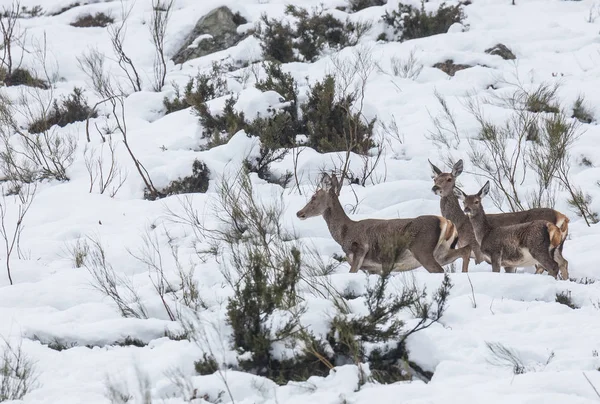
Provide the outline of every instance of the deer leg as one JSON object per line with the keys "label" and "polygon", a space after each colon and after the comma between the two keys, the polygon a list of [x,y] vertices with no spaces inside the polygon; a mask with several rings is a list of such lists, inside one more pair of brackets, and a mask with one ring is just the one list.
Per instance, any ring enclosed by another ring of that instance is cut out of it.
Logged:
{"label": "deer leg", "polygon": [[495,272],[500,272],[501,264],[501,254],[499,253],[491,255],[491,259],[492,271]]}
{"label": "deer leg", "polygon": [[352,260],[351,264],[350,273],[356,273],[362,266],[366,255],[368,250],[365,246],[360,245],[357,243],[353,243],[351,248],[352,254]]}
{"label": "deer leg", "polygon": [[411,251],[416,260],[430,273],[445,273],[442,267],[435,258],[432,252],[427,252]]}
{"label": "deer leg", "polygon": [[515,273],[515,267],[504,267],[506,273]]}
{"label": "deer leg", "polygon": [[462,256],[462,271],[463,273],[468,272],[468,268],[470,260],[471,252],[473,251],[470,245],[466,247],[464,247],[465,251]]}
{"label": "deer leg", "polygon": [[480,264],[480,263],[485,261],[485,257],[481,251],[480,247],[477,243],[476,241],[471,244],[471,246],[475,256],[475,261],[476,265]]}
{"label": "deer leg", "polygon": [[535,274],[542,274],[545,270],[545,268],[538,264],[535,264],[535,268],[536,268]]}
{"label": "deer leg", "polygon": [[560,248],[559,246],[554,252],[553,255],[554,261],[557,262],[558,266],[559,266],[560,276],[562,280],[567,280],[569,279],[568,268],[568,261],[566,261],[562,255],[562,251],[561,253]]}

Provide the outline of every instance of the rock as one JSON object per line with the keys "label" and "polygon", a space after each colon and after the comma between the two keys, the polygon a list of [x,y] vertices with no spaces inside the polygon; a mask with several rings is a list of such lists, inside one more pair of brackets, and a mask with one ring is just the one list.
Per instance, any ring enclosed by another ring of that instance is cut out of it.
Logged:
{"label": "rock", "polygon": [[498,43],[493,47],[486,50],[484,52],[492,55],[496,55],[501,57],[505,60],[512,60],[516,59],[516,57],[512,51],[506,46],[504,44]]}
{"label": "rock", "polygon": [[453,60],[449,59],[444,62],[438,63],[432,66],[441,70],[447,74],[451,76],[454,76],[457,71],[463,70],[474,66],[469,65],[459,64],[454,64]]}
{"label": "rock", "polygon": [[175,64],[180,64],[192,59],[204,56],[219,51],[226,49],[237,44],[242,40],[246,38],[249,34],[238,34],[237,27],[248,22],[238,13],[234,14],[228,7],[223,6],[213,10],[198,20],[194,28],[185,41],[183,45],[176,53],[172,59]]}

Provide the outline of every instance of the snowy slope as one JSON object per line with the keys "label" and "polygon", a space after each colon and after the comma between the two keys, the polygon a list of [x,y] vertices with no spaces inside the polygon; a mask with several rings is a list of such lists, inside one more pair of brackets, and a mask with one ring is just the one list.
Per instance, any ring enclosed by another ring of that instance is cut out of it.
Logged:
{"label": "snowy slope", "polygon": [[[166,339],[165,330],[179,331],[178,323],[170,321],[152,287],[147,267],[127,253],[143,248],[143,232],[153,233],[168,256],[166,229],[178,240],[183,262],[193,255],[189,245],[192,235],[164,218],[166,210],[181,208],[177,196],[154,202],[143,200],[143,184],[124,149],[118,149],[119,162],[130,174],[116,198],[88,192],[89,182],[82,151],[86,141],[83,121],[59,129],[79,139],[77,158],[68,171],[71,181],[41,183],[26,221],[21,245],[29,259],[12,258],[13,286],[0,269],[0,336],[15,344],[21,342],[25,353],[36,361],[40,385],[22,400],[27,403],[105,403],[106,377],[137,387],[136,366],[148,377],[154,402],[189,403],[168,374],[178,368],[198,394],[214,400],[225,387],[219,375],[197,376],[193,365],[203,352],[194,342]],[[408,338],[411,360],[435,374],[430,383],[416,381],[386,385],[367,384],[357,391],[358,369],[347,364],[324,378],[313,378],[306,384],[291,383],[281,387],[266,379],[231,371],[224,374],[236,403],[366,403],[370,402],[435,403],[593,403],[600,399],[586,378],[600,389],[600,283],[581,284],[533,274],[531,267],[516,274],[493,274],[489,265],[470,263],[470,280],[462,273],[450,274],[454,284],[447,312],[440,323]],[[439,198],[430,191],[432,184],[427,159],[441,163],[444,154],[425,137],[432,126],[430,117],[440,110],[434,92],[442,93],[456,113],[464,142],[452,155],[466,158],[467,141],[476,131],[475,122],[459,107],[468,92],[485,97],[489,86],[517,76],[533,83],[561,81],[560,97],[567,106],[583,93],[597,119],[600,115],[600,21],[586,22],[596,1],[518,0],[515,7],[507,0],[477,0],[465,8],[469,30],[399,43],[375,42],[376,34],[368,34],[358,46],[367,46],[383,70],[372,73],[367,86],[365,112],[386,122],[394,115],[405,141],[392,140],[376,173],[379,183],[342,188],[341,202],[346,208],[360,201],[353,218],[390,218],[439,213]],[[163,97],[173,95],[173,81],[183,87],[189,78],[222,58],[250,62],[260,59],[260,45],[252,36],[230,49],[175,66],[170,62],[166,86],[160,94],[151,90],[154,51],[147,29],[152,2],[145,0],[134,3],[124,43],[130,56],[143,72],[144,89],[126,99],[129,142],[159,188],[187,173],[196,157],[210,166],[212,182],[207,194],[193,194],[193,206],[214,222],[209,205],[218,178],[228,170],[236,170],[245,156],[256,151],[257,141],[239,133],[227,144],[207,151],[196,151],[201,133],[197,117],[188,109],[164,116]],[[46,36],[49,61],[58,77],[54,96],[70,93],[74,86],[84,87],[91,106],[98,101],[76,59],[91,46],[108,55],[113,51],[105,28],[78,29],[69,25],[80,13],[102,11],[119,15],[122,5],[114,0],[76,7],[57,16],[43,16],[20,21],[32,43]],[[115,270],[133,281],[149,311],[149,320],[122,318],[115,305],[90,286],[90,275],[82,268],[75,268],[67,251],[87,234],[100,237]],[[299,157],[298,168],[304,193],[284,191],[285,223],[327,258],[340,251],[320,217],[300,222],[294,213],[305,205],[321,168],[331,168],[337,157],[306,150]],[[284,0],[177,0],[167,33],[166,52],[172,56],[200,16],[225,3],[253,23],[266,11],[271,17],[283,17]],[[570,216],[570,239],[563,248],[572,278],[599,279],[600,225],[588,226],[568,208],[566,192],[560,191],[556,208]],[[195,268],[202,296],[209,307],[201,315],[213,329],[208,337],[221,361],[233,356],[226,343],[225,304],[231,293],[212,259]],[[600,164],[599,127],[591,123],[572,148],[572,180],[592,196],[592,209],[600,212],[600,169],[576,164],[583,155],[595,165]],[[499,342],[515,350],[528,371],[515,377],[511,369],[491,365],[486,342]],[[284,66],[303,86],[321,79],[331,67],[331,58],[325,55],[313,64],[293,63]],[[230,88],[242,92],[237,107],[252,116],[270,102],[252,87],[253,79],[241,84],[230,78]],[[416,81],[388,75],[391,57],[406,58],[413,49],[425,67]],[[413,280],[435,291],[443,277],[419,269],[393,277],[397,285]],[[330,278],[339,290],[365,284],[365,274],[349,274],[345,263]],[[457,63],[486,65],[460,71],[452,78],[430,66],[448,59]],[[318,330],[330,305],[311,296],[314,300],[306,319]],[[387,10],[395,9],[398,1],[390,0],[386,6],[369,8],[350,16],[356,20],[376,20]],[[517,57],[517,64],[483,53],[498,42],[509,45]],[[42,5],[50,13],[70,4],[71,0],[22,0],[22,6]],[[473,193],[483,184],[480,178],[464,173],[460,178],[462,190]],[[253,177],[258,195],[276,195],[278,187]],[[568,291],[580,309],[574,310],[555,302],[557,292]],[[149,343],[146,347],[106,346],[129,336]],[[79,346],[58,352],[42,344],[56,339]],[[294,167],[291,154],[272,166],[280,174]],[[325,0],[327,8],[343,5],[343,0]],[[15,98],[19,88],[12,87],[1,90]],[[23,64],[33,66],[33,56],[25,53]],[[345,48],[340,57],[352,57],[353,48]],[[302,6],[319,5],[320,1],[306,0]],[[114,60],[105,63],[118,75]],[[498,210],[487,200],[487,212]],[[232,401],[225,393],[221,402]],[[91,142],[99,148],[98,137]]]}

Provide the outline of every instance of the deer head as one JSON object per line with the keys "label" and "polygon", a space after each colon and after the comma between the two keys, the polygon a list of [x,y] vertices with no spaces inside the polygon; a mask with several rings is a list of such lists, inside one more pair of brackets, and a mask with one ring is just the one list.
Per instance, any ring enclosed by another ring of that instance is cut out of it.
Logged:
{"label": "deer head", "polygon": [[331,177],[328,174],[324,173],[320,183],[316,191],[304,208],[297,212],[297,217],[303,220],[312,217],[322,215],[331,205],[332,201],[338,197],[341,188],[341,184],[334,173]]}
{"label": "deer head", "polygon": [[483,213],[482,199],[489,193],[490,184],[488,180],[476,195],[466,195],[462,190],[457,187],[454,188],[454,193],[458,199],[462,201],[464,206],[464,212],[467,216],[471,217]]}
{"label": "deer head", "polygon": [[451,173],[444,173],[437,167],[428,160],[432,170],[433,174],[434,185],[432,188],[432,192],[439,196],[445,197],[453,194],[453,190],[455,185],[456,179],[463,171],[463,163],[462,159],[456,162],[453,167]]}

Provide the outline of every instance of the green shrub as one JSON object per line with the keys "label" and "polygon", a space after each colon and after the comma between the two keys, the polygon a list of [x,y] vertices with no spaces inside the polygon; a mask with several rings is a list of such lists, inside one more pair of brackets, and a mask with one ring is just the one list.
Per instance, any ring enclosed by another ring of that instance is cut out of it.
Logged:
{"label": "green shrub", "polygon": [[106,27],[114,22],[114,18],[111,16],[102,12],[98,12],[95,14],[85,14],[80,16],[73,22],[70,25],[74,27],[86,28],[91,27]]}
{"label": "green shrub", "polygon": [[303,8],[288,5],[285,14],[295,18],[298,22],[293,26],[286,22],[268,18],[267,14],[261,17],[262,23],[255,32],[255,36],[260,40],[264,57],[269,60],[275,60],[285,64],[294,61],[314,62],[323,51],[327,48],[340,50],[345,47],[355,45],[359,39],[370,26],[362,24],[356,24],[348,20],[344,22],[337,19],[323,9],[315,9],[311,12]]}
{"label": "green shrub", "polygon": [[78,121],[84,121],[89,117],[96,117],[97,113],[87,104],[87,101],[83,95],[83,90],[75,87],[72,94],[62,100],[60,106],[57,100],[54,100],[53,106],[46,115],[31,123],[28,129],[30,133],[34,134],[48,131],[52,126],[56,125],[63,127],[71,123]]}
{"label": "green shrub", "polygon": [[168,186],[160,192],[166,196],[178,194],[191,193],[206,193],[208,189],[209,183],[210,171],[206,165],[206,164],[198,160],[195,160],[192,165],[192,175],[172,181]]}
{"label": "green shrub", "polygon": [[4,82],[7,87],[13,86],[24,85],[30,87],[45,89],[49,89],[49,85],[43,80],[35,77],[27,70],[23,68],[14,69],[9,75],[4,69],[0,70],[0,76]]}
{"label": "green shrub", "polygon": [[184,93],[182,95],[179,89],[175,84],[175,97],[172,101],[165,97],[163,101],[167,114],[190,107],[194,107],[197,111],[201,105],[209,101],[227,94],[227,83],[223,75],[223,71],[217,62],[214,62],[210,72],[206,73],[200,73],[194,78],[190,78],[184,89]]}
{"label": "green shrub", "polygon": [[420,9],[413,7],[414,6],[400,3],[397,10],[393,10],[391,13],[387,11],[382,18],[387,25],[393,28],[394,32],[395,40],[403,41],[430,36],[447,32],[451,25],[455,23],[462,23],[465,17],[461,5],[449,6],[444,3],[440,4],[438,10],[434,13],[425,11],[425,2],[422,0]]}
{"label": "green shrub", "polygon": [[377,6],[381,6],[387,4],[387,0],[350,0],[349,3],[349,7],[351,11],[356,12],[364,9],[370,7]]}
{"label": "green shrub", "polygon": [[327,75],[322,82],[318,82],[310,88],[307,102],[301,106],[307,130],[310,146],[321,152],[349,151],[364,154],[374,145],[372,138],[375,123],[375,119],[366,123],[360,113],[354,113],[350,110],[355,101],[354,95],[347,95],[340,100],[336,93],[336,82],[334,76]]}
{"label": "green shrub", "polygon": [[594,122],[594,117],[592,113],[588,108],[586,104],[583,96],[579,96],[575,102],[573,106],[573,112],[572,117],[578,120],[583,123],[587,123],[588,124]]}
{"label": "green shrub", "polygon": [[571,295],[571,291],[561,291],[556,294],[555,302],[565,305],[570,308],[573,309],[578,309],[579,307],[573,301]]}

